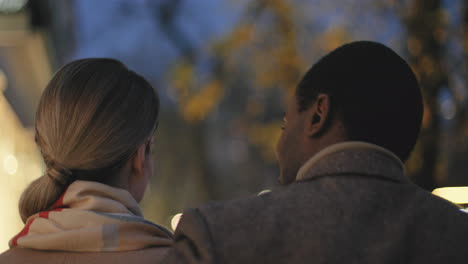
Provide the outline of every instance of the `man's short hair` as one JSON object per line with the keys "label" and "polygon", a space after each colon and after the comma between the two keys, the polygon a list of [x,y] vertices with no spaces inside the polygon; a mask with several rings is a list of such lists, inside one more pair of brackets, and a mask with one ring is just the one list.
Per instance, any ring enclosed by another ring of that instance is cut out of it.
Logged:
{"label": "man's short hair", "polygon": [[305,75],[297,87],[296,94],[299,106],[299,111],[304,111],[311,106],[319,93],[324,93],[329,95],[331,99],[331,109],[333,118],[340,118],[344,124],[349,140],[363,141],[375,144],[394,152],[401,160],[406,161],[415,145],[421,126],[423,111],[423,103],[420,89],[414,73],[406,62],[402,58],[389,48],[381,44],[368,41],[359,41],[341,46],[318,61]]}

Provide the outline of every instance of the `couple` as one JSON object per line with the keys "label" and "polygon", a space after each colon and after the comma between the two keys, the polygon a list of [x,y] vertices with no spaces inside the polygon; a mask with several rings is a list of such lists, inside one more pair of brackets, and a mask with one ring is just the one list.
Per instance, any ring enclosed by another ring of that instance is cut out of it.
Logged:
{"label": "couple", "polygon": [[423,103],[417,80],[407,63],[389,48],[374,42],[361,41],[344,45],[322,58],[305,74],[288,106],[284,121],[284,130],[278,144],[278,155],[281,171],[280,180],[286,187],[260,196],[219,203],[211,203],[185,212],[174,235],[162,227],[144,220],[138,205],[152,172],[151,156],[153,136],[158,124],[159,101],[151,86],[142,78],[117,61],[106,59],[88,59],[72,62],[58,71],[42,95],[36,118],[36,140],[47,166],[46,175],[33,182],[24,192],[20,202],[20,213],[26,227],[10,241],[10,249],[0,256],[0,263],[305,263],[468,263],[468,216],[451,203],[436,197],[412,184],[404,174],[404,165],[416,143],[423,114]]}

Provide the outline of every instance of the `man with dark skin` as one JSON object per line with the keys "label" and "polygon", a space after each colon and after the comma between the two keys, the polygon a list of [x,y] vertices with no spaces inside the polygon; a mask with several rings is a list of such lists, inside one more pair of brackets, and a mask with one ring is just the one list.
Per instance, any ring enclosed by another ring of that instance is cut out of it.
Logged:
{"label": "man with dark skin", "polygon": [[[299,107],[295,95],[290,99],[288,105],[288,109],[283,120],[284,124],[283,131],[277,145],[277,154],[280,167],[280,176],[279,180],[281,184],[289,184],[295,181],[296,176],[299,169],[311,157],[321,150],[331,145],[347,140],[346,131],[342,121],[337,118],[326,127],[324,125],[330,114],[330,96],[322,93],[317,95],[316,101],[310,108],[303,112],[298,111]],[[328,132],[319,137],[314,136],[321,133],[326,128]]]}
{"label": "man with dark skin", "polygon": [[423,190],[411,182],[405,174],[404,165],[414,147],[420,130],[423,112],[422,96],[415,76],[406,62],[388,47],[374,42],[360,41],[341,46],[318,61],[303,77],[288,105],[284,120],[284,130],[278,143],[278,157],[280,168],[280,181],[285,187],[264,195],[225,202],[211,203],[185,212],[175,234],[175,243],[163,263],[381,263],[468,263],[468,215],[462,212],[454,205]]}

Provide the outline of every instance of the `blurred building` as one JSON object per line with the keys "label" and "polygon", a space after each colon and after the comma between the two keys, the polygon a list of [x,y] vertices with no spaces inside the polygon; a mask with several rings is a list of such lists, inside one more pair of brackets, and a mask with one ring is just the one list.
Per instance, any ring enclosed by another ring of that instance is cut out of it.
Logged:
{"label": "blurred building", "polygon": [[[9,239],[21,230],[23,226],[18,211],[18,201],[21,193],[28,183],[42,174],[43,166],[41,157],[34,142],[34,114],[42,91],[51,75],[51,58],[48,52],[50,43],[44,22],[41,18],[44,14],[26,0],[0,0],[0,201],[2,213],[0,221],[0,252],[7,250]],[[41,2],[35,1],[36,5]]]}

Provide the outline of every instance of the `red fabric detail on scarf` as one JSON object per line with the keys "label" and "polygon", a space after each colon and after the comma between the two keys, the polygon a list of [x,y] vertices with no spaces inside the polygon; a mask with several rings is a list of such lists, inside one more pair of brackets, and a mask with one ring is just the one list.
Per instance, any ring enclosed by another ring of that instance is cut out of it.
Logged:
{"label": "red fabric detail on scarf", "polygon": [[64,207],[63,202],[65,194],[65,191],[59,198],[51,207],[51,209],[63,208]]}
{"label": "red fabric detail on scarf", "polygon": [[[12,244],[13,246],[17,246],[18,239],[28,234],[31,224],[32,226],[33,221],[37,219],[38,218],[33,218],[28,221],[25,226],[20,233],[17,234],[12,240]],[[39,212],[38,215],[39,218],[43,218],[48,219],[50,212],[59,212],[63,210],[65,208],[58,208],[48,211]]]}
{"label": "red fabric detail on scarf", "polygon": [[63,210],[65,208],[58,208],[48,211],[39,212],[39,214],[38,214],[40,218],[43,218],[48,219],[49,217],[50,212],[59,212]]}
{"label": "red fabric detail on scarf", "polygon": [[49,213],[49,211],[45,211],[43,212],[39,212],[39,217],[42,218],[48,219]]}
{"label": "red fabric detail on scarf", "polygon": [[20,233],[19,233],[13,238],[12,243],[13,246],[17,246],[18,239],[28,234],[30,227],[31,226],[33,222],[36,218],[33,218],[28,222]]}

